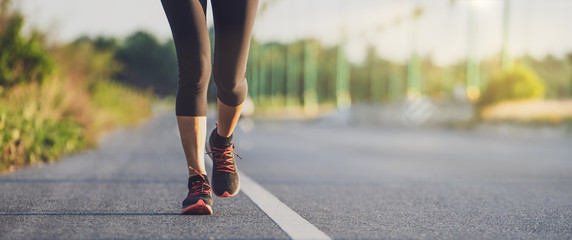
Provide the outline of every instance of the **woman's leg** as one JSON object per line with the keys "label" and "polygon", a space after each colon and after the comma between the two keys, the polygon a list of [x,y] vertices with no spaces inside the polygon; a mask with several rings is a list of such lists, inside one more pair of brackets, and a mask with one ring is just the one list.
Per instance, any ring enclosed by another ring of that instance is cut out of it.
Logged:
{"label": "woman's leg", "polygon": [[206,129],[206,117],[177,116],[177,119],[180,136],[187,163],[189,176],[197,175],[197,172],[206,175],[206,172],[204,164]]}
{"label": "woman's leg", "polygon": [[230,197],[236,195],[240,188],[239,179],[233,152],[232,134],[239,118],[243,103],[247,96],[246,66],[252,29],[257,9],[258,0],[212,0],[215,34],[215,47],[213,73],[214,80],[217,86],[218,110],[218,127],[211,134],[209,138],[210,152],[213,162],[212,185],[214,194],[223,197]]}
{"label": "woman's leg", "polygon": [[229,106],[221,102],[221,100],[217,100],[218,120],[217,134],[223,137],[227,138],[231,136],[236,126],[240,116],[242,108],[242,103],[236,106]]}
{"label": "woman's leg", "polygon": [[231,137],[241,112],[242,105],[247,95],[246,66],[252,30],[258,6],[258,0],[212,0],[212,4],[215,30],[215,47],[213,73],[214,80],[217,86],[218,110],[218,125],[217,132],[221,137]]}
{"label": "woman's leg", "polygon": [[195,171],[205,174],[204,159],[204,150],[206,134],[206,110],[207,106],[206,97],[208,84],[211,72],[210,42],[206,22],[206,0],[162,0],[163,7],[168,18],[176,48],[179,70],[179,79],[176,100],[176,112],[181,140],[189,169],[189,176],[197,175]]}

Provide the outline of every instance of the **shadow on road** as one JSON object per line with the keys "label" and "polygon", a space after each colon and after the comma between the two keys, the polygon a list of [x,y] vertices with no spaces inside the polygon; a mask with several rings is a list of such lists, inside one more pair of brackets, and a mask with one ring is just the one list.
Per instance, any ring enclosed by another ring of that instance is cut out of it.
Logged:
{"label": "shadow on road", "polygon": [[69,213],[65,212],[49,213],[35,213],[26,212],[24,213],[0,213],[0,216],[159,216],[178,215],[182,215],[178,212],[155,213]]}

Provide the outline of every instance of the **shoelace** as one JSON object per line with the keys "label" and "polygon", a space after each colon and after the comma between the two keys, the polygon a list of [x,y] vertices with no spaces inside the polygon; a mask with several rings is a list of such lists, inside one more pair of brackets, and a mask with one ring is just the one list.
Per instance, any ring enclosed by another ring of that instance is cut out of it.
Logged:
{"label": "shoelace", "polygon": [[194,169],[191,169],[196,173],[203,179],[201,180],[193,181],[192,186],[189,190],[188,198],[189,197],[197,196],[199,195],[206,194],[208,195],[210,191],[210,187],[205,178],[201,173]]}
{"label": "shoelace", "polygon": [[232,155],[232,154],[236,155],[239,159],[243,159],[234,151],[234,144],[230,144],[228,147],[224,148],[218,148],[213,146],[210,155],[211,153],[215,162],[215,166],[218,171],[221,171],[231,173],[235,173],[236,171],[234,164],[234,159]]}

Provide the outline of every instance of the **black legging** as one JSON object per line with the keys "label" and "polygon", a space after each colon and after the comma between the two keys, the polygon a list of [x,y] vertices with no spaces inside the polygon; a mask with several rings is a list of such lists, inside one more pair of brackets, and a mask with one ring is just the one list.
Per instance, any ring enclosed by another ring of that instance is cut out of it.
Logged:
{"label": "black legging", "polygon": [[[162,4],[170,25],[176,49],[179,69],[179,79],[176,100],[176,116],[206,116],[207,100],[207,89],[211,73],[211,57],[209,37],[206,21],[206,14],[207,4],[206,0],[161,0]],[[214,20],[215,38],[215,47],[213,69],[212,73],[217,89],[217,97],[223,103],[230,106],[237,106],[244,102],[247,94],[246,66],[252,29],[259,0],[211,0]]]}

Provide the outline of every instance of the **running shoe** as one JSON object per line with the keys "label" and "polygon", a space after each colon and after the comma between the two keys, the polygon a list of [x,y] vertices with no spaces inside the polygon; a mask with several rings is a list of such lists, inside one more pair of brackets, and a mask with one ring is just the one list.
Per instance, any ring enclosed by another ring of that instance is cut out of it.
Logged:
{"label": "running shoe", "polygon": [[189,177],[188,183],[188,187],[189,191],[187,196],[184,200],[182,204],[182,214],[187,215],[212,215],[213,213],[212,208],[213,200],[210,192],[211,190],[207,176],[197,172],[197,175]]}
{"label": "running shoe", "polygon": [[213,192],[220,197],[231,197],[235,195],[239,192],[240,186],[236,163],[234,156],[241,158],[234,150],[234,144],[231,143],[232,137],[226,138],[219,136],[217,132],[217,128],[215,128],[210,135],[207,148],[208,148],[208,154],[211,158],[213,162],[212,181]]}

